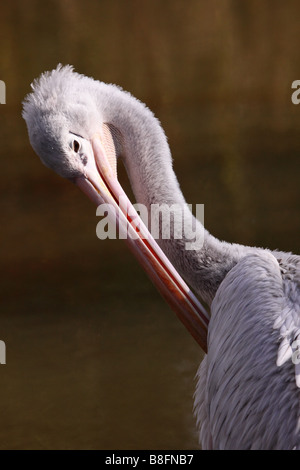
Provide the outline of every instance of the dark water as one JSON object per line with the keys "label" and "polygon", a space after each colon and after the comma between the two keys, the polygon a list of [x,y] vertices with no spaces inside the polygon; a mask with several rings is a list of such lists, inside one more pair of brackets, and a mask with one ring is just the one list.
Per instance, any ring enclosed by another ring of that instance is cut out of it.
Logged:
{"label": "dark water", "polygon": [[0,26],[1,36],[0,77],[7,85],[6,105],[0,105],[1,168],[1,246],[0,339],[6,342],[8,364],[0,366],[0,449],[60,448],[123,449],[178,449],[197,448],[194,419],[192,415],[194,376],[201,358],[201,352],[153,287],[121,241],[99,241],[95,232],[97,222],[94,207],[77,189],[42,166],[30,147],[21,114],[21,102],[33,78],[60,62],[73,64],[78,71],[102,80],[119,84],[147,103],[160,119],[168,136],[174,159],[174,167],[188,203],[205,203],[205,225],[215,236],[230,241],[299,252],[299,202],[300,108],[291,103],[291,82],[300,78],[299,23],[300,6],[297,1],[178,1],[44,1],[11,2],[1,6]]}

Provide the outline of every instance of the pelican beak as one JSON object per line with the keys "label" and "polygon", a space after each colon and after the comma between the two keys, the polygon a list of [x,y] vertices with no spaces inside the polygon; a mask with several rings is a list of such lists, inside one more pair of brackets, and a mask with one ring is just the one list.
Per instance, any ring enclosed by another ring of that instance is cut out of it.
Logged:
{"label": "pelican beak", "polygon": [[108,211],[108,215],[117,226],[122,236],[154,284],[204,351],[207,352],[207,328],[209,317],[206,311],[177,272],[149,232],[130,202],[118,181],[116,174],[111,167],[106,154],[105,148],[101,141],[101,137],[97,135],[91,139],[94,156],[94,161],[87,164],[85,176],[77,178],[75,182],[79,187],[97,206],[104,203],[113,209]]}

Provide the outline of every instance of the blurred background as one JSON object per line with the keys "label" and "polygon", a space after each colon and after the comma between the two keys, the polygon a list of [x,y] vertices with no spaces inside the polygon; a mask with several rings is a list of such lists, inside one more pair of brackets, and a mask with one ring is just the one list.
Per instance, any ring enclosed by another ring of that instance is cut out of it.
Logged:
{"label": "blurred background", "polygon": [[[300,107],[291,103],[291,83],[300,77],[300,6],[298,0],[210,0],[142,0],[43,0],[14,1],[1,4],[0,27],[0,79],[6,82],[6,105],[0,105],[1,166],[0,339],[6,342],[8,364],[0,366],[0,449],[198,449],[193,411],[194,377],[202,356],[200,349],[156,291],[121,240],[98,240],[96,236],[97,219],[94,206],[79,190],[44,167],[30,146],[25,123],[21,117],[22,101],[35,77],[61,63],[74,65],[77,71],[101,80],[118,84],[146,103],[160,119],[168,137],[174,160],[174,167],[188,204],[205,203],[205,227],[220,239],[299,253],[299,204]],[[120,180],[127,188],[126,175],[121,172]]]}

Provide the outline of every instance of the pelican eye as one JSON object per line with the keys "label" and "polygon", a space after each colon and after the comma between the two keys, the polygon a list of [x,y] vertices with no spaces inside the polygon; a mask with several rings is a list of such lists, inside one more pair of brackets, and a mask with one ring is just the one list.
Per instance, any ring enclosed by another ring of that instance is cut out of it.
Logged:
{"label": "pelican eye", "polygon": [[77,134],[70,131],[68,143],[70,148],[77,154],[77,153],[81,152],[82,146],[82,140],[84,140],[83,137]]}
{"label": "pelican eye", "polygon": [[79,153],[78,152],[80,148],[80,143],[76,140],[74,138],[72,147],[75,153]]}

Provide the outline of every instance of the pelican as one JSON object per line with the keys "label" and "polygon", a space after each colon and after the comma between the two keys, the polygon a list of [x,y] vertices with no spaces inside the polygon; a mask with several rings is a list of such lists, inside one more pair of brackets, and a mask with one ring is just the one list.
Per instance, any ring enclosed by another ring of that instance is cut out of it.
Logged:
{"label": "pelican", "polygon": [[[59,65],[56,69],[45,73],[32,83],[32,91],[23,102],[23,116],[27,125],[31,145],[46,166],[73,182],[97,205],[105,203],[114,208],[111,217],[119,227],[128,230],[126,242],[152,280],[206,354],[197,372],[197,382],[194,399],[194,410],[202,449],[300,449],[300,257],[294,254],[224,242],[213,237],[191,213],[186,203],[172,167],[172,158],[165,134],[158,120],[144,104],[117,86],[104,83],[74,72],[73,67]],[[175,205],[181,209],[184,222],[195,226],[197,231],[205,233],[200,249],[187,250],[184,237],[154,240],[140,220],[118,181],[116,162],[118,158],[123,159],[136,200],[150,210],[153,204]],[[210,307],[209,315],[191,289]],[[120,195],[126,203],[120,204]]]}

